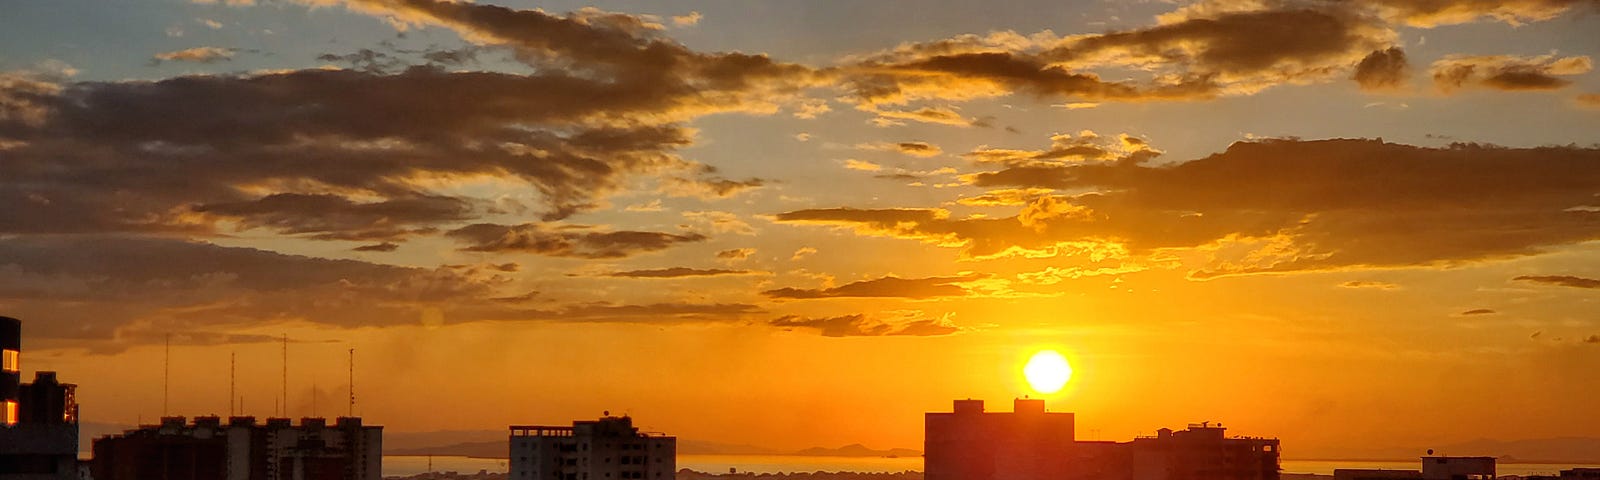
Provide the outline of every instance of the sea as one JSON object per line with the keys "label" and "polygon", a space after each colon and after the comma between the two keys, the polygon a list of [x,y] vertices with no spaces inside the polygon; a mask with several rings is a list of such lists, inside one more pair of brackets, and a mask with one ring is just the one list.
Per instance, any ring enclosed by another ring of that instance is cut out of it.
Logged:
{"label": "sea", "polygon": [[[922,457],[850,457],[763,455],[680,455],[677,459],[677,468],[710,473],[746,472],[764,473],[837,472],[842,471],[884,473],[923,470]],[[384,476],[409,476],[431,472],[475,473],[481,471],[495,473],[508,471],[506,459],[489,459],[453,456],[384,456]],[[1339,468],[1413,470],[1421,468],[1418,461],[1281,460],[1283,473],[1300,473],[1330,475]],[[1559,470],[1577,467],[1600,468],[1594,464],[1530,464],[1502,463],[1496,466],[1498,475],[1511,475],[1556,474]]]}

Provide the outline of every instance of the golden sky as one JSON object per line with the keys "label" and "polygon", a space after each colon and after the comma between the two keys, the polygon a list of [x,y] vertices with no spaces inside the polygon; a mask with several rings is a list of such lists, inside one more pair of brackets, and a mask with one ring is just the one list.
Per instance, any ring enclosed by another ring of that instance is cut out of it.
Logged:
{"label": "golden sky", "polygon": [[[1000,411],[1028,390],[1020,366],[1040,348],[1062,351],[1076,371],[1065,391],[1046,396],[1054,410],[1077,411],[1080,438],[1121,439],[1195,421],[1222,421],[1241,434],[1283,437],[1287,457],[1339,455],[1353,445],[1412,446],[1484,438],[1523,439],[1589,435],[1600,425],[1600,317],[1600,81],[1591,70],[1600,45],[1597,5],[1581,0],[1209,0],[1178,2],[755,1],[467,3],[427,0],[113,2],[77,0],[8,6],[0,21],[0,313],[25,320],[25,370],[52,369],[77,385],[86,421],[129,424],[162,415],[164,343],[171,338],[170,414],[228,414],[229,354],[237,355],[244,414],[344,414],[347,349],[356,348],[357,413],[394,431],[495,430],[513,423],[563,423],[611,411],[684,438],[792,449],[821,445],[920,446],[923,412],[946,410],[952,398],[984,398]],[[280,381],[283,335],[290,353],[287,402]]]}

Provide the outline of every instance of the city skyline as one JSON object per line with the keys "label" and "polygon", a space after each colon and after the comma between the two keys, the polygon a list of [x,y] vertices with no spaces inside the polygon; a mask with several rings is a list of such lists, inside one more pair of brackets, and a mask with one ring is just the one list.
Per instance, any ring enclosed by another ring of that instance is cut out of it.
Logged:
{"label": "city skyline", "polygon": [[[328,0],[67,2],[6,2],[0,26],[0,259],[0,313],[26,322],[24,371],[53,370],[77,385],[82,421],[124,425],[170,415],[240,414],[332,417],[346,412],[350,348],[354,350],[355,413],[395,432],[482,430],[624,413],[681,438],[791,450],[859,443],[883,449],[921,445],[923,415],[957,398],[1038,398],[1081,416],[1078,437],[1131,438],[1155,428],[1208,421],[1282,437],[1287,459],[1331,454],[1381,438],[1389,447],[1595,435],[1600,358],[1600,96],[1600,7],[1591,1],[1206,0],[1187,2],[755,2]],[[1066,386],[1048,394],[1031,387],[1023,367],[1043,350],[1059,351],[1070,367],[1043,375]]]}

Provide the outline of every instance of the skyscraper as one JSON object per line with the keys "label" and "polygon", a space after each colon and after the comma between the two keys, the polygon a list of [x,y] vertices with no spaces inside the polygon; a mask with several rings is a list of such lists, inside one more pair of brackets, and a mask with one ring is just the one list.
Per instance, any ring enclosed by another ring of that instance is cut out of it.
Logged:
{"label": "skyscraper", "polygon": [[78,477],[78,409],[75,399],[75,385],[59,383],[54,372],[44,371],[35,372],[35,380],[29,384],[21,384],[21,322],[14,318],[0,317],[0,357],[4,357],[0,369],[0,479],[13,480],[74,479]]}
{"label": "skyscraper", "polygon": [[629,479],[672,480],[676,467],[676,438],[661,434],[642,432],[633,426],[630,417],[613,417],[608,415],[595,421],[575,421],[571,427],[555,426],[512,426],[510,440],[510,480],[625,480]]}

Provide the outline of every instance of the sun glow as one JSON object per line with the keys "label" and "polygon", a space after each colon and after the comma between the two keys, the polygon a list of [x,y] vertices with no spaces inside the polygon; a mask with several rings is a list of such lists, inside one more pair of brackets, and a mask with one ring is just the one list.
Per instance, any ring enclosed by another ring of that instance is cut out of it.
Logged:
{"label": "sun glow", "polygon": [[1052,350],[1043,350],[1034,354],[1023,368],[1023,374],[1030,386],[1036,391],[1042,394],[1053,394],[1061,391],[1072,376],[1072,368],[1061,354]]}

